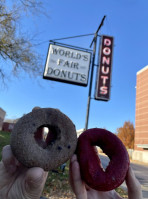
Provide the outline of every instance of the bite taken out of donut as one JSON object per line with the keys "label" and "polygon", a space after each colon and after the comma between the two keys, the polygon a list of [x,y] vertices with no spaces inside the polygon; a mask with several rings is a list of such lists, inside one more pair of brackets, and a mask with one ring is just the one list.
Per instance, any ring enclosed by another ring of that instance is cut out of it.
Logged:
{"label": "bite taken out of donut", "polygon": [[[116,188],[122,184],[126,176],[129,165],[129,158],[128,153],[125,147],[121,141],[117,136],[110,132],[104,129],[94,128],[95,129],[91,129],[87,130],[80,135],[78,139],[77,149],[76,151],[78,159],[79,165],[80,163],[81,176],[84,181],[87,185],[93,189],[100,191],[108,191],[112,190]],[[110,160],[109,164],[105,170],[103,169],[96,147],[98,145],[109,158]]]}
{"label": "bite taken out of donut", "polygon": [[[11,134],[11,141],[10,143],[12,151],[15,156],[21,163],[27,167],[40,167],[47,171],[54,169],[66,162],[72,156],[76,149],[77,141],[77,136],[75,126],[71,120],[67,116],[57,109],[49,108],[34,108],[33,111],[25,115],[21,118],[18,121],[15,125],[13,130]],[[43,132],[43,127],[46,127],[50,130],[46,138]]]}

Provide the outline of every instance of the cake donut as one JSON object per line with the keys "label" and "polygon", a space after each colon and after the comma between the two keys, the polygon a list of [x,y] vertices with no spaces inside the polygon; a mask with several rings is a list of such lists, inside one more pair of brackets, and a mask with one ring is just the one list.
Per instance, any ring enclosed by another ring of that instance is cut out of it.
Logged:
{"label": "cake donut", "polygon": [[[129,165],[129,157],[126,148],[118,137],[112,133],[104,129],[94,128],[95,129],[91,129],[87,130],[80,135],[78,139],[77,150],[76,149],[79,165],[80,163],[81,176],[85,183],[90,187],[96,190],[101,191],[108,191],[112,190],[116,188],[122,184],[126,176]],[[110,160],[109,164],[106,169],[107,170],[104,170],[101,164],[98,153],[95,146],[99,146],[103,151],[109,158]]]}
{"label": "cake donut", "polygon": [[[64,163],[72,156],[75,151],[77,143],[77,136],[74,124],[68,117],[57,109],[49,108],[37,108],[20,118],[13,128],[11,135],[11,139],[10,143],[12,151],[15,156],[21,163],[27,167],[40,167],[47,171],[51,170],[59,166]],[[49,131],[45,141],[44,138],[43,127],[48,127]]]}

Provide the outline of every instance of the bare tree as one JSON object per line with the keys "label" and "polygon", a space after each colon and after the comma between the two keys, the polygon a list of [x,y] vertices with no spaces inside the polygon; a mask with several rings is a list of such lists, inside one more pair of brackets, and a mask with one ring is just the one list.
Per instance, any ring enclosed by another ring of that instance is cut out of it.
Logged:
{"label": "bare tree", "polygon": [[135,148],[134,147],[134,135],[135,129],[133,123],[129,122],[131,121],[128,121],[124,122],[124,123],[123,127],[118,128],[117,131],[117,135],[121,140],[126,147],[126,148],[131,149]]}
{"label": "bare tree", "polygon": [[41,74],[42,68],[42,62],[39,55],[38,54],[35,50],[34,46],[31,40],[31,39],[26,38],[24,34],[19,34],[18,28],[18,24],[22,13],[26,14],[26,12],[35,12],[47,14],[42,10],[42,1],[36,0],[20,0],[19,4],[17,0],[12,0],[11,5],[11,7],[8,7],[5,0],[0,0],[0,58],[1,62],[0,67],[0,81],[5,82],[6,75],[8,70],[12,72],[14,76],[15,75],[18,76],[22,70],[28,73],[28,74],[36,76]]}

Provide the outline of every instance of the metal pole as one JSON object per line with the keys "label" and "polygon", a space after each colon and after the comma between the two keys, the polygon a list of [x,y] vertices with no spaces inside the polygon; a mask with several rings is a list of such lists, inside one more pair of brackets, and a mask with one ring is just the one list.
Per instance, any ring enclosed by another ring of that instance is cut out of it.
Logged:
{"label": "metal pole", "polygon": [[86,117],[85,126],[85,130],[89,129],[88,128],[89,113],[90,108],[91,94],[92,87],[93,77],[94,66],[95,60],[96,49],[97,37],[97,33],[95,33],[94,40],[93,52],[92,65],[91,72],[90,83],[88,97],[87,110]]}
{"label": "metal pole", "polygon": [[90,83],[88,97],[87,110],[86,117],[85,126],[85,130],[89,129],[88,128],[89,112],[90,109],[91,95],[92,86],[93,78],[94,67],[95,61],[96,48],[97,40],[98,33],[100,29],[103,25],[104,19],[105,21],[106,16],[104,16],[98,28],[92,41],[91,45],[91,47],[93,43],[94,44],[93,48],[93,52],[92,65],[91,72]]}

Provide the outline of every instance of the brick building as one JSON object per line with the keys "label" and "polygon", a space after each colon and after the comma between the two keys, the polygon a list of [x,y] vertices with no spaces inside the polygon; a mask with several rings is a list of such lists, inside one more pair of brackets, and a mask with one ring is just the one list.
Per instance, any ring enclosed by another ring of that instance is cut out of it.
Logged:
{"label": "brick building", "polygon": [[148,66],[144,67],[144,68],[137,72],[137,76],[136,91],[136,108],[135,125],[135,142],[134,149],[138,151],[144,151],[148,150]]}
{"label": "brick building", "polygon": [[12,122],[4,122],[6,121],[3,122],[2,131],[11,132],[14,127],[14,123]]}
{"label": "brick building", "polygon": [[8,119],[3,122],[2,130],[4,131],[11,132],[13,129],[15,124],[18,120],[19,119],[12,120],[14,119]]}
{"label": "brick building", "polygon": [[1,107],[0,109],[0,130],[2,130],[3,123],[6,113]]}

